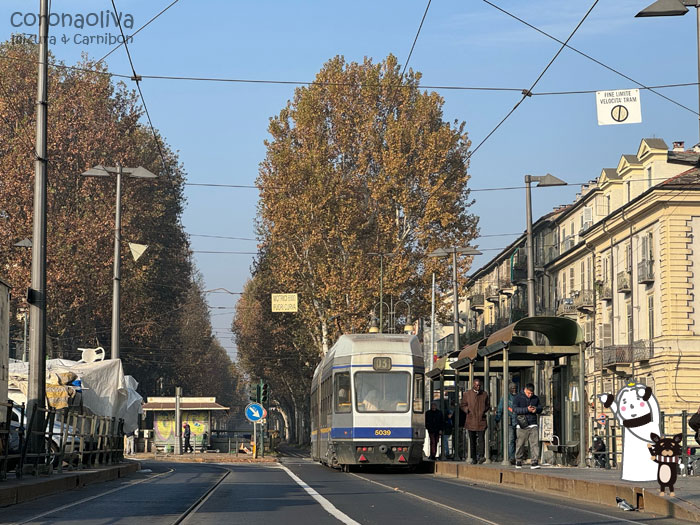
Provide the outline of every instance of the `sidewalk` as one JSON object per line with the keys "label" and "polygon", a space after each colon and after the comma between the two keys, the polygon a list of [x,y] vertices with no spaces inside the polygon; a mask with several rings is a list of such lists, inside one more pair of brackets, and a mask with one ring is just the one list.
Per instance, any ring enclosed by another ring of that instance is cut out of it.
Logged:
{"label": "sidewalk", "polygon": [[93,484],[125,477],[140,470],[140,463],[133,461],[128,461],[123,463],[80,470],[38,476],[26,475],[20,480],[15,479],[13,472],[9,474],[7,480],[0,482],[0,507],[4,507]]}
{"label": "sidewalk", "polygon": [[616,496],[626,499],[629,503],[645,512],[661,516],[667,516],[700,523],[700,477],[679,477],[675,487],[676,497],[659,497],[659,485],[655,482],[627,482],[620,479],[621,470],[590,469],[586,468],[544,466],[540,469],[532,470],[525,464],[523,469],[495,464],[474,465],[463,462],[438,462],[434,466],[435,475],[464,479],[545,493],[588,502],[611,506],[616,506]]}

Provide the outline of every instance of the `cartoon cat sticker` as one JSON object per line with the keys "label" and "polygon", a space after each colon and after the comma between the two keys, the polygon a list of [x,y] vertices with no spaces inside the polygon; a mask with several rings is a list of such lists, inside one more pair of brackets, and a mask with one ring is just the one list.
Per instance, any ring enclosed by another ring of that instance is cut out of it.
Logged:
{"label": "cartoon cat sticker", "polygon": [[678,467],[682,450],[681,444],[683,436],[682,432],[671,437],[661,437],[655,433],[651,433],[651,438],[654,444],[648,444],[648,448],[654,462],[658,464],[657,480],[660,486],[660,495],[665,497],[665,489],[668,488],[670,496],[675,497],[674,486],[677,479]]}

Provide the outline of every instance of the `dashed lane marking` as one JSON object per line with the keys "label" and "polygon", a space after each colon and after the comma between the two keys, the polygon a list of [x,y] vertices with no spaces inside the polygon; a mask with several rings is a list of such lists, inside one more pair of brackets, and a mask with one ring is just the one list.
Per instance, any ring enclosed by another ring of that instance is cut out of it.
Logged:
{"label": "dashed lane marking", "polygon": [[335,507],[331,502],[322,496],[295,474],[288,468],[279,462],[275,467],[283,470],[301,487],[330,514],[341,522],[350,525],[360,525],[359,523],[348,516]]}

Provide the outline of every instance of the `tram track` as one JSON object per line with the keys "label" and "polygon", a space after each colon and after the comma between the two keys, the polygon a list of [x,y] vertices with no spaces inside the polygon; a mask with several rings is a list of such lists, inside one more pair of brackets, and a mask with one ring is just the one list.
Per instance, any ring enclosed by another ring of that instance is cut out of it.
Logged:
{"label": "tram track", "polygon": [[225,470],[225,472],[218,481],[217,481],[201,496],[183,513],[173,522],[173,525],[177,525],[188,522],[190,518],[196,514],[197,510],[199,510],[220,486],[227,477],[231,474],[231,470],[225,467],[219,467],[215,465],[211,466]]}

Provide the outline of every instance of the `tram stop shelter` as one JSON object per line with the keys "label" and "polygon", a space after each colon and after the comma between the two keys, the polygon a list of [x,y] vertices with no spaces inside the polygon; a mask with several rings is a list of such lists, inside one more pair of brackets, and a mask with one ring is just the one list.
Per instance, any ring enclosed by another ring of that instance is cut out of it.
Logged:
{"label": "tram stop shelter", "polygon": [[[585,404],[584,385],[585,375],[583,354],[586,346],[583,340],[583,331],[576,321],[563,317],[533,316],[521,319],[462,349],[450,366],[446,361],[443,370],[436,368],[426,375],[434,380],[440,380],[441,386],[447,378],[469,378],[470,384],[475,374],[483,375],[485,385],[489,385],[491,372],[501,372],[503,377],[501,399],[508,400],[508,381],[511,371],[527,368],[534,368],[538,362],[555,362],[564,357],[577,357],[579,365],[578,388],[579,440],[584,439],[585,419]],[[508,434],[511,430],[508,417],[502,417],[502,429],[503,465],[508,464]],[[580,451],[585,449],[580,443],[569,443],[565,445],[558,443],[558,448],[576,448]],[[487,428],[486,444],[491,442],[492,425]],[[459,400],[459,381],[455,381],[455,394]],[[490,461],[490,446],[485,449],[486,461]],[[449,367],[455,371],[450,375],[445,371]],[[583,461],[583,454],[579,453],[579,464]],[[541,341],[545,344],[535,344]]]}
{"label": "tram stop shelter", "polygon": [[[229,408],[218,404],[215,397],[180,397],[181,424],[188,423],[190,426],[193,446],[205,445],[206,441],[204,434],[210,441],[213,419],[227,414]],[[176,397],[149,397],[147,402],[142,406],[148,422],[152,422],[153,436],[153,445],[159,450],[173,449],[177,440],[176,423]]]}

